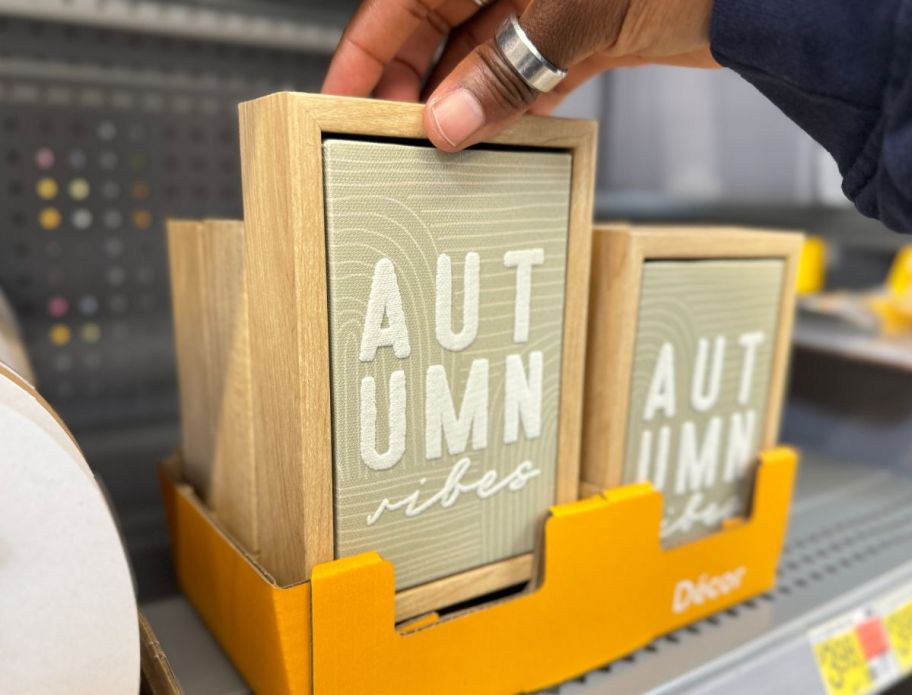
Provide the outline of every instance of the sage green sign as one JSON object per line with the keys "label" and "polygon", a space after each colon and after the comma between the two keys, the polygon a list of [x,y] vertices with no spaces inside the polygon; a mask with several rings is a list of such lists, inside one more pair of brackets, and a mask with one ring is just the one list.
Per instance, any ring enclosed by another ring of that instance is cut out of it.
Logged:
{"label": "sage green sign", "polygon": [[533,550],[535,528],[554,500],[571,164],[570,154],[526,151],[473,150],[454,155],[419,146],[335,139],[323,142],[329,291],[333,425],[335,550],[338,557],[374,550],[394,563],[399,590]]}
{"label": "sage green sign", "polygon": [[756,460],[767,411],[769,383],[777,334],[784,263],[780,260],[647,261],[643,269],[627,429],[624,481],[650,480],[664,495],[663,542],[671,544],[688,541],[719,528],[723,519],[748,514]]}

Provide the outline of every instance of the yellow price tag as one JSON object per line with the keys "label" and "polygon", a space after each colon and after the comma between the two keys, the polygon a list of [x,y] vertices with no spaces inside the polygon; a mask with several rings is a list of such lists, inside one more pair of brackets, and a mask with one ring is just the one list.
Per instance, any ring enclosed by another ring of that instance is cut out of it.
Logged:
{"label": "yellow price tag", "polygon": [[859,638],[855,630],[851,629],[814,644],[814,653],[824,682],[829,695],[863,695],[873,687],[874,681]]}
{"label": "yellow price tag", "polygon": [[884,619],[884,624],[894,655],[899,663],[901,669],[904,673],[912,669],[912,600],[887,614]]}

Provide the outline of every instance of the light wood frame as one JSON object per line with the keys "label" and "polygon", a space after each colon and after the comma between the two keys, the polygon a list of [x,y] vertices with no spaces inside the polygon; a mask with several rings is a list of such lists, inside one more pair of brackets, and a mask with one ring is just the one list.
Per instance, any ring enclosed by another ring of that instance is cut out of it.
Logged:
{"label": "light wood frame", "polygon": [[581,493],[585,495],[622,484],[630,393],[630,380],[634,362],[642,270],[645,262],[652,260],[781,259],[785,262],[780,300],[778,332],[775,341],[768,399],[760,445],[761,449],[773,448],[777,443],[795,310],[795,286],[803,237],[798,233],[714,227],[631,227],[623,225],[597,225],[593,234],[593,244],[581,479]]}
{"label": "light wood frame", "polygon": [[[333,559],[333,483],[329,339],[322,143],[325,136],[360,136],[426,142],[422,105],[282,92],[240,105],[241,152],[246,234],[246,268],[249,298],[255,453],[258,470],[259,559],[282,585],[307,579],[317,564]],[[570,152],[572,159],[560,401],[556,503],[578,499],[584,361],[596,135],[595,122],[527,116],[492,139],[490,143]],[[501,561],[400,592],[397,596],[397,620],[530,579],[532,554]]]}
{"label": "light wood frame", "polygon": [[258,557],[258,511],[256,503],[256,470],[253,445],[247,299],[243,265],[244,243],[243,222],[228,220],[168,220],[167,230],[181,414],[183,476],[214,513],[220,524],[240,542],[252,557]]}

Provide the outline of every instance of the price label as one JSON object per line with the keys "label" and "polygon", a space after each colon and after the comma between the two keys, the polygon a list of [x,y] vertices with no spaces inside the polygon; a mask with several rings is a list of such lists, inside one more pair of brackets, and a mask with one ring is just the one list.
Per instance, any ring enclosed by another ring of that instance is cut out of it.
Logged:
{"label": "price label", "polygon": [[811,631],[809,635],[821,677],[829,695],[864,695],[894,679],[901,672],[894,656],[881,615],[877,606],[868,606],[842,616]]}
{"label": "price label", "polygon": [[904,673],[912,670],[912,600],[902,607],[886,616],[884,622],[894,653],[900,667]]}
{"label": "price label", "polygon": [[880,609],[886,633],[895,658],[902,672],[906,673],[912,670],[912,586],[908,586],[886,598],[881,602]]}
{"label": "price label", "polygon": [[852,629],[820,642],[814,646],[814,651],[823,680],[830,695],[862,695],[870,690],[874,683],[858,637]]}

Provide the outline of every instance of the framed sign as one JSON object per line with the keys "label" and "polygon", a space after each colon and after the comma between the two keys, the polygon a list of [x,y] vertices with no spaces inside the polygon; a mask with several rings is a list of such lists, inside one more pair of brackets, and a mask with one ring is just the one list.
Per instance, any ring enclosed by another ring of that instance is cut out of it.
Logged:
{"label": "framed sign", "polygon": [[241,137],[257,488],[260,513],[260,561],[283,584],[307,579],[316,563],[373,550],[395,564],[398,619],[455,603],[530,579],[534,540],[551,504],[577,499],[593,177],[594,123],[526,117],[491,142],[458,154],[440,153],[425,140],[421,105],[284,93],[241,104]]}
{"label": "framed sign", "polygon": [[666,545],[685,542],[719,529],[724,520],[748,514],[757,452],[776,445],[793,321],[798,258],[803,240],[800,234],[705,228],[602,228],[594,231],[582,476],[584,492],[639,481],[651,481],[664,495],[663,540]]}

